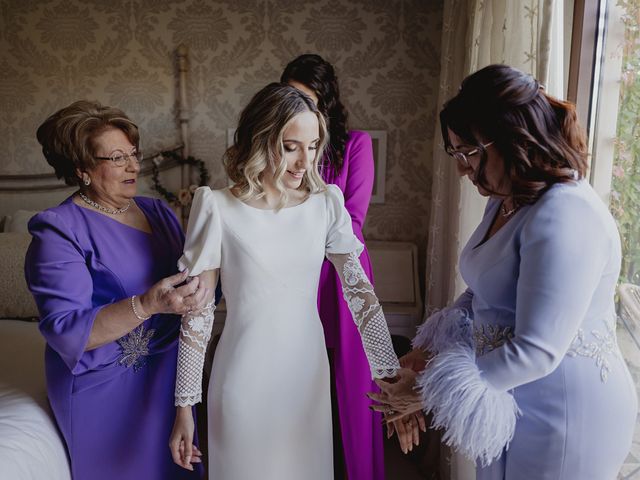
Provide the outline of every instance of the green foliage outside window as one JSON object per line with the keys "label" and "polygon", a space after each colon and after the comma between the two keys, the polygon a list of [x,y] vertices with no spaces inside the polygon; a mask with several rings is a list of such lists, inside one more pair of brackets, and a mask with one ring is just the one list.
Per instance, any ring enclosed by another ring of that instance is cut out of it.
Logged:
{"label": "green foliage outside window", "polygon": [[622,71],[619,109],[617,127],[617,136],[614,155],[613,176],[610,208],[618,224],[622,242],[623,258],[620,281],[640,285],[640,0],[617,0],[625,13],[623,19],[625,27],[624,45],[622,47]]}

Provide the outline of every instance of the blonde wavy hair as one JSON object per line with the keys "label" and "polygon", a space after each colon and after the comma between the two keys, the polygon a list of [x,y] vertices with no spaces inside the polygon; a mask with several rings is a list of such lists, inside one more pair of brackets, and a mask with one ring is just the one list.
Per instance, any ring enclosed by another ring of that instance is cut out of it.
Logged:
{"label": "blonde wavy hair", "polygon": [[226,150],[223,160],[227,174],[233,183],[239,199],[244,202],[260,198],[265,195],[262,175],[264,171],[273,165],[275,185],[280,194],[281,198],[276,210],[283,208],[287,204],[288,196],[282,179],[286,172],[285,152],[283,142],[284,131],[296,115],[309,111],[314,113],[318,119],[320,139],[311,168],[306,171],[299,189],[304,190],[311,194],[326,190],[326,185],[318,170],[318,165],[328,140],[327,128],[324,118],[312,100],[305,94],[295,88],[285,84],[272,83],[257,92],[242,112],[234,138],[234,144]]}

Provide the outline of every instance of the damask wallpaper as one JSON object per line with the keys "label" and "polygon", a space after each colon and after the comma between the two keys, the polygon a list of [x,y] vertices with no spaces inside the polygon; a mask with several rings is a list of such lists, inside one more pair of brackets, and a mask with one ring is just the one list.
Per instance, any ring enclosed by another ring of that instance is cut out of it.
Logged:
{"label": "damask wallpaper", "polygon": [[364,229],[368,239],[413,241],[425,247],[431,183],[431,157],[438,85],[443,0],[0,0],[0,139],[0,174],[29,174],[50,172],[35,140],[35,129],[51,112],[77,99],[87,98],[123,108],[142,128],[143,150],[153,150],[179,141],[175,110],[177,94],[175,51],[180,43],[189,47],[190,65],[188,90],[191,117],[190,128],[191,153],[205,160],[211,169],[213,187],[221,187],[226,183],[220,159],[226,146],[226,129],[234,127],[240,111],[253,93],[270,81],[276,81],[285,64],[300,53],[317,52],[335,65],[352,128],[387,131],[387,160],[385,204],[372,206]]}

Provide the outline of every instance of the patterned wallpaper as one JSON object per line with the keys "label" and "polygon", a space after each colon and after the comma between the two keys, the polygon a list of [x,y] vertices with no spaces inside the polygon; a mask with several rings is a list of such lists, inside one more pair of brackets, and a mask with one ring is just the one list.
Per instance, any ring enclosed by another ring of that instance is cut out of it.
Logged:
{"label": "patterned wallpaper", "polygon": [[442,0],[0,0],[0,136],[4,143],[0,151],[0,174],[27,174],[50,172],[35,141],[35,129],[48,114],[76,99],[89,98],[123,108],[142,128],[143,149],[151,150],[177,142],[176,102],[177,94],[175,48],[182,43],[189,47],[190,63],[188,92],[191,111],[190,138],[192,154],[205,160],[210,168],[214,187],[226,185],[220,159],[226,146],[226,130],[234,127],[241,108],[255,91],[277,78],[285,64],[300,53],[317,52],[335,64],[353,128],[387,131],[386,203],[372,206],[364,230],[369,239],[413,241],[425,247],[431,183],[431,156],[439,71]]}

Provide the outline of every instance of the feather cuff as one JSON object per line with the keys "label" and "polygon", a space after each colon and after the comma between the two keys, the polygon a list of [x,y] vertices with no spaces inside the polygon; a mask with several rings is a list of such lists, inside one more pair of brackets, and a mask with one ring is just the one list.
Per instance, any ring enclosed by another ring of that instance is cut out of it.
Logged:
{"label": "feather cuff", "polygon": [[414,348],[420,348],[432,354],[436,354],[450,348],[456,344],[461,344],[473,349],[474,341],[473,342],[472,322],[466,310],[457,308],[445,308],[434,313],[419,327],[416,335],[412,342]]}
{"label": "feather cuff", "polygon": [[435,356],[417,380],[417,387],[421,394],[424,411],[433,413],[432,427],[445,429],[444,441],[484,467],[500,456],[513,437],[517,418],[520,413],[516,401],[510,393],[499,391],[483,380],[476,364],[474,350],[466,345],[458,343]]}

